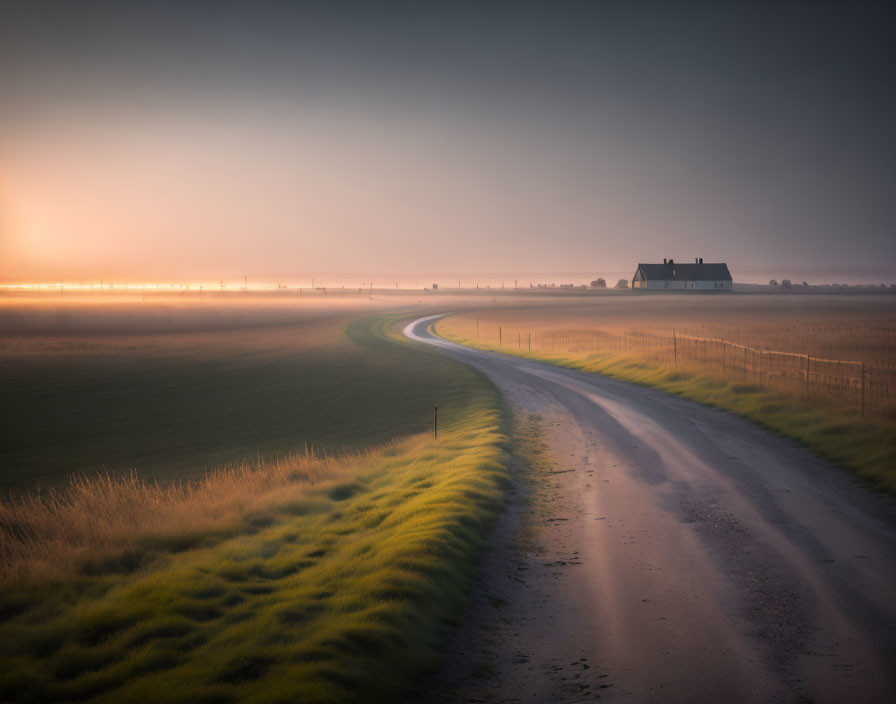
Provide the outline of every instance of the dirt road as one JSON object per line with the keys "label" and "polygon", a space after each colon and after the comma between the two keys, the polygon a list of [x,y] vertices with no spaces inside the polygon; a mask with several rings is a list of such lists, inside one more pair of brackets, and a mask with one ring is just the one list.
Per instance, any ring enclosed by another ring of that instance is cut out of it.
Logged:
{"label": "dirt road", "polygon": [[537,415],[551,459],[549,510],[541,515],[536,547],[521,544],[516,533],[527,507],[514,501],[498,528],[468,620],[449,646],[445,667],[419,697],[428,701],[562,702],[626,700],[636,702],[896,702],[896,508],[893,501],[872,493],[853,478],[786,440],[732,415],[631,384],[459,346],[430,334],[431,317],[408,324],[405,334],[479,368],[494,381],[521,416]]}

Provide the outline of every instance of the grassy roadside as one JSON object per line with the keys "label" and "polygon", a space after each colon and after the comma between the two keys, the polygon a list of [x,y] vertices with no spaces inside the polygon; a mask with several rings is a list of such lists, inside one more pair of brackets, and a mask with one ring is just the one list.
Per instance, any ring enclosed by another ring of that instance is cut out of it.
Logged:
{"label": "grassy roadside", "polygon": [[[503,414],[497,390],[478,372],[431,352],[386,340],[387,332],[399,319],[393,316],[352,322],[346,331],[354,342],[371,346],[371,358],[390,357],[389,365],[425,365],[431,387],[420,391],[421,399],[439,391],[443,409],[440,438],[419,434],[367,453],[335,460],[287,459],[268,471],[270,478],[252,484],[226,473],[184,491],[178,516],[199,516],[186,535],[180,523],[138,523],[125,539],[94,532],[96,559],[74,559],[65,567],[16,575],[6,564],[0,607],[0,701],[336,702],[385,700],[402,686],[409,674],[436,665],[441,639],[463,600],[486,534],[500,509],[507,480]],[[129,503],[152,504],[174,489],[133,486],[115,481],[89,505],[127,513]],[[51,561],[60,537],[39,541],[39,532],[8,511],[0,515],[0,538],[7,545],[32,539],[35,556]],[[53,513],[57,521],[66,510],[85,513],[85,504],[72,500]],[[242,494],[242,501],[227,501],[231,493]],[[232,492],[219,490],[229,480]]]}
{"label": "grassy roadside", "polygon": [[584,353],[579,354],[518,350],[507,346],[500,348],[471,339],[452,328],[450,317],[438,321],[436,331],[445,338],[469,346],[535,360],[586,372],[600,374],[654,388],[704,404],[733,412],[776,432],[801,442],[807,449],[842,466],[869,481],[874,487],[896,494],[896,418],[884,417],[865,419],[814,407],[803,400],[790,397],[785,394],[765,391],[755,384],[686,372],[678,372],[662,364],[640,360],[632,360],[621,354]]}

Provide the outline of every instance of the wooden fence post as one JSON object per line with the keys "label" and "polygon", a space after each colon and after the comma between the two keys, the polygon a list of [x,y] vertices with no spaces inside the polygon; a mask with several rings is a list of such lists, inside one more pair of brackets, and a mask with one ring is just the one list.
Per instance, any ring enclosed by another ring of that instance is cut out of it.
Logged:
{"label": "wooden fence post", "polygon": [[502,329],[500,325],[499,328],[499,347],[502,346]]}
{"label": "wooden fence post", "polygon": [[529,332],[528,335],[528,351],[531,351],[531,332]]}
{"label": "wooden fence post", "polygon": [[521,347],[521,333],[518,332],[518,349],[522,348]]}
{"label": "wooden fence post", "polygon": [[806,372],[805,370],[806,380],[805,384],[806,390],[806,394],[808,398],[809,393],[810,365],[811,356],[807,354],[806,357]]}
{"label": "wooden fence post", "polygon": [[438,437],[438,409],[439,407],[437,401],[434,406],[434,438],[437,439]]}
{"label": "wooden fence post", "polygon": [[677,342],[675,328],[673,328],[673,356],[674,366],[677,370]]}
{"label": "wooden fence post", "polygon": [[863,361],[861,364],[861,412],[860,414],[863,418],[865,414],[865,364]]}

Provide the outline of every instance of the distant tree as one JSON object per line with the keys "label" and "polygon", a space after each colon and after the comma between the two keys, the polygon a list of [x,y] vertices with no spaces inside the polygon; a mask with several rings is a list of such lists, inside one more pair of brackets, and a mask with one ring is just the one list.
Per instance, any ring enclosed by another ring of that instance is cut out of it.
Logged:
{"label": "distant tree", "polygon": [[769,281],[769,286],[773,287],[777,287],[778,286],[778,282],[774,279],[773,279]]}
{"label": "distant tree", "polygon": [[593,288],[606,288],[606,282],[604,278],[599,278],[590,282],[590,286]]}
{"label": "distant tree", "polygon": [[792,285],[791,281],[789,279],[785,279],[781,281],[781,286],[786,289],[791,289]]}
{"label": "distant tree", "polygon": [[808,282],[804,281],[802,282],[802,286],[807,287],[809,286]]}
{"label": "distant tree", "polygon": [[617,290],[618,289],[627,289],[628,287],[628,281],[625,279],[619,279],[616,285]]}

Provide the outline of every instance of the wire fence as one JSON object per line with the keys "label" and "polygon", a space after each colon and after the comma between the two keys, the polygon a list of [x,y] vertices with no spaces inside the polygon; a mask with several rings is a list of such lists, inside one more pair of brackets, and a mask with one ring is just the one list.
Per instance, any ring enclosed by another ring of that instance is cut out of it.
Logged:
{"label": "wire fence", "polygon": [[619,353],[664,364],[677,370],[708,374],[755,385],[759,389],[782,391],[862,416],[896,410],[896,368],[883,363],[840,359],[749,346],[720,337],[707,337],[651,330],[549,329],[531,331],[501,326],[482,326],[481,332],[477,326],[476,336],[482,341],[516,349],[575,354],[590,353]]}

